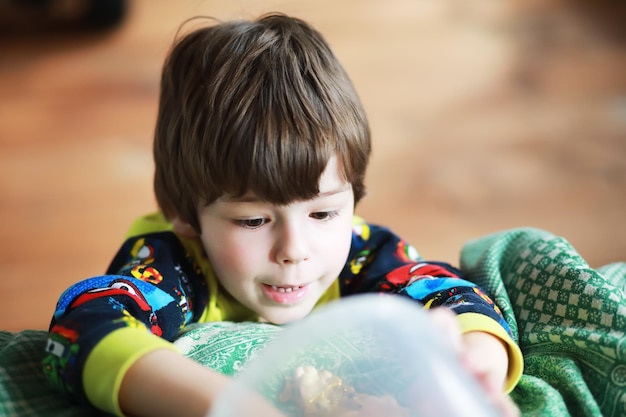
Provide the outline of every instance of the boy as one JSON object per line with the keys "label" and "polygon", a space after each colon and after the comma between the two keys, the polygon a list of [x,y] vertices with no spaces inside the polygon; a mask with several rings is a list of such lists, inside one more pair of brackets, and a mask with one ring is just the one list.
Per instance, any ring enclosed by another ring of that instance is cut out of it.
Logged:
{"label": "boy", "polygon": [[[520,378],[522,356],[496,306],[478,287],[462,279],[461,272],[444,263],[423,262],[411,246],[384,228],[368,224],[354,216],[354,205],[365,195],[363,182],[371,148],[368,123],[353,85],[321,35],[301,20],[274,13],[256,20],[221,23],[189,33],[175,45],[164,65],[154,146],[155,170],[154,188],[161,212],[141,218],[132,227],[105,275],[76,283],[62,295],[53,318],[44,369],[53,382],[76,397],[119,416],[204,415],[229,379],[182,357],[170,343],[182,327],[193,322],[226,321],[263,321],[285,325],[307,316],[314,307],[342,296],[370,292],[388,292],[410,297],[429,307],[446,306],[455,311],[463,337],[463,355],[469,368],[498,403]],[[154,380],[159,380],[159,393],[154,393]]]}

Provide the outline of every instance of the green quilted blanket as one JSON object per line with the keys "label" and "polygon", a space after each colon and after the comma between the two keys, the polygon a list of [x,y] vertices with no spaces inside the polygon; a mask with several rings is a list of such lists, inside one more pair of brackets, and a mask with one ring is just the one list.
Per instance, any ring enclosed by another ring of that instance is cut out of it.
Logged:
{"label": "green quilted blanket", "polygon": [[537,229],[520,229],[492,235],[470,242],[464,247],[461,256],[461,267],[472,280],[487,289],[505,313],[508,322],[512,324],[525,357],[525,375],[512,395],[525,416],[607,416],[617,417],[626,416],[626,301],[624,291],[626,283],[626,263],[617,263],[593,270],[566,240]]}
{"label": "green quilted blanket", "polygon": [[[468,277],[487,290],[500,306],[520,343],[525,359],[524,376],[512,394],[524,417],[538,416],[557,417],[626,416],[626,301],[624,295],[626,280],[626,263],[617,263],[593,270],[564,239],[537,229],[517,229],[494,234],[466,243],[461,254],[461,267]],[[29,330],[17,333],[0,332],[0,416],[45,417],[97,416],[102,414],[77,405],[48,387],[43,377],[40,362],[46,341],[46,332]],[[235,375],[271,341],[280,333],[281,329],[272,325],[253,323],[214,323],[192,327],[182,334],[176,343],[183,352],[193,359],[226,374]]]}

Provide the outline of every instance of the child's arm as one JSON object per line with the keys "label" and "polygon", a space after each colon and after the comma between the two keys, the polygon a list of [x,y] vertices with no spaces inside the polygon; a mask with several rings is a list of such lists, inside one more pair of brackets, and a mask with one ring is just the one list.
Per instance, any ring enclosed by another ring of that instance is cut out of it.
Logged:
{"label": "child's arm", "polygon": [[[222,391],[227,389],[232,380],[228,377],[203,366],[175,352],[165,349],[153,351],[137,360],[127,372],[121,385],[119,396],[120,406],[125,415],[136,417],[169,417],[173,416],[190,417],[206,417],[215,400]],[[237,405],[237,410],[246,416],[286,417],[254,392],[249,392]]]}
{"label": "child's arm", "polygon": [[[505,390],[510,391],[517,383],[521,375],[523,361],[520,349],[512,339],[509,327],[495,303],[476,285],[464,279],[461,271],[445,263],[424,261],[412,246],[385,228],[368,224],[357,218],[354,227],[355,231],[350,256],[350,261],[341,273],[340,284],[342,294],[351,294],[367,292],[387,292],[407,296],[421,303],[427,308],[446,307],[456,313],[458,324],[463,335],[462,342],[463,357],[469,368],[471,359],[475,366],[470,368],[485,386],[499,385],[500,391],[505,384]],[[480,362],[481,368],[476,367]]]}
{"label": "child's arm", "polygon": [[[121,414],[118,399],[121,384],[127,372],[146,355],[158,350],[169,350],[172,354],[181,356],[170,342],[185,324],[198,320],[204,311],[208,294],[204,277],[188,256],[180,241],[169,231],[134,237],[126,241],[107,272],[114,275],[105,275],[84,280],[69,288],[60,298],[52,322],[48,344],[43,363],[45,372],[51,382],[81,401],[117,415]],[[154,389],[154,380],[147,379],[142,383],[148,388]],[[175,374],[180,370],[174,367],[168,371]]]}
{"label": "child's arm", "polygon": [[126,373],[122,382],[119,393],[119,405],[125,415],[139,417],[144,416],[148,417],[173,416],[205,417],[218,394],[229,385],[230,378],[202,366],[178,353],[165,349],[153,351],[143,356],[135,362]]}

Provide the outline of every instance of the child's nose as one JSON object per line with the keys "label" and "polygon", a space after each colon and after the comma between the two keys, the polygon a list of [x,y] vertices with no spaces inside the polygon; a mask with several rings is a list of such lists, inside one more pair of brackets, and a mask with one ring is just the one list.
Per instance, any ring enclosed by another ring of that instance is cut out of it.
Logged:
{"label": "child's nose", "polygon": [[279,235],[277,243],[276,254],[277,262],[284,264],[297,264],[308,259],[310,254],[307,243],[306,234],[304,230],[296,225],[284,224],[280,229]]}

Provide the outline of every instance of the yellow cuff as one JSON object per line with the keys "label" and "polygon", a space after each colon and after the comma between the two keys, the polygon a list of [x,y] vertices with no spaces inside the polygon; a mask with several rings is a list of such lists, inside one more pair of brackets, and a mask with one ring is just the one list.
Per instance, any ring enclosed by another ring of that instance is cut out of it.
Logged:
{"label": "yellow cuff", "polygon": [[524,367],[524,359],[520,348],[499,323],[487,316],[476,313],[465,313],[457,316],[461,329],[462,333],[477,331],[482,331],[494,335],[503,341],[508,346],[509,364],[507,378],[505,386],[506,393],[510,393],[513,390],[521,378]]}
{"label": "yellow cuff", "polygon": [[150,333],[143,329],[126,327],[114,331],[101,340],[88,355],[83,372],[83,384],[87,398],[95,407],[118,416],[123,416],[118,400],[120,387],[125,374],[132,364],[142,356],[154,350],[165,348],[172,350],[177,350],[173,344]]}

